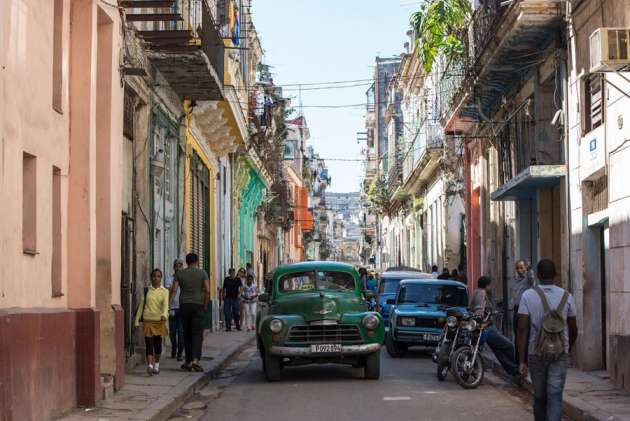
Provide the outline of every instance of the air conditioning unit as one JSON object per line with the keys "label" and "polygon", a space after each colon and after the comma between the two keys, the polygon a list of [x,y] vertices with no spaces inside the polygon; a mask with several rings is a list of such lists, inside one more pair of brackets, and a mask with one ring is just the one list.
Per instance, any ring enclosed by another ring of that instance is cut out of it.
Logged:
{"label": "air conditioning unit", "polygon": [[599,28],[594,31],[590,37],[590,73],[601,72],[625,71],[630,69],[630,28]]}

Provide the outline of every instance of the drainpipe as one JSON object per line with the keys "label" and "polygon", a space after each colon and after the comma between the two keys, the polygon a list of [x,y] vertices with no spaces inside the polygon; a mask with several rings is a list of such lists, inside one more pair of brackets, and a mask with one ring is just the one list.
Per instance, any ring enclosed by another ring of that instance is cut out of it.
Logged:
{"label": "drainpipe", "polygon": [[[565,160],[565,181],[565,195],[566,211],[567,215],[565,228],[568,251],[568,259],[566,267],[566,274],[568,285],[568,290],[573,292],[573,280],[571,274],[572,228],[571,184],[570,170],[569,135],[569,126],[568,122],[569,112],[567,60],[565,56],[559,55],[558,60],[559,72],[561,84],[563,103],[562,107],[564,116],[563,123],[563,133],[564,137],[563,148],[563,153]],[[566,7],[565,19],[567,20],[567,34],[571,34],[571,2],[567,2]],[[567,45],[564,51],[568,52],[569,45]]]}

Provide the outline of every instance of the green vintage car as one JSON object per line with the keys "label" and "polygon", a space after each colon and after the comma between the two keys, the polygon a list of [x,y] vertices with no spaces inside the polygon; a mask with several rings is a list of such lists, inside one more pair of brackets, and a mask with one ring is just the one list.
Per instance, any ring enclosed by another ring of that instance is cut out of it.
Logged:
{"label": "green vintage car", "polygon": [[357,271],[352,265],[335,262],[318,262],[310,261],[278,267],[266,281],[266,293],[261,295],[256,323],[258,348],[263,362],[263,369],[269,381],[279,380],[282,367],[315,363],[341,363],[363,368],[366,379],[378,379],[380,375],[380,349],[384,339],[384,325],[381,315],[367,310],[367,305]]}

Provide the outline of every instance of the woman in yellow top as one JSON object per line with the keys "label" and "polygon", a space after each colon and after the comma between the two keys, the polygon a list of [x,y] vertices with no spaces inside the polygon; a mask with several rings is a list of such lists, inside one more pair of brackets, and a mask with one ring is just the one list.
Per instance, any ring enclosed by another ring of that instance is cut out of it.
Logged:
{"label": "woman in yellow top", "polygon": [[162,351],[162,338],[168,335],[167,325],[169,306],[169,291],[165,288],[161,286],[162,280],[162,273],[160,269],[154,269],[151,273],[151,286],[146,290],[141,299],[135,318],[135,326],[139,326],[140,321],[142,320],[146,349],[147,371],[149,375],[159,374],[159,364]]}

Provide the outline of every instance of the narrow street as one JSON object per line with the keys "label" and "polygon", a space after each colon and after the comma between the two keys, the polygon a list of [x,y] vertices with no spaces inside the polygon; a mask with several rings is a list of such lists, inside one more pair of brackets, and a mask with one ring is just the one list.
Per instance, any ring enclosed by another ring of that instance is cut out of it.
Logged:
{"label": "narrow street", "polygon": [[528,405],[519,398],[486,383],[476,390],[464,390],[450,377],[444,382],[438,381],[428,352],[412,350],[405,358],[393,359],[383,349],[382,354],[382,375],[379,381],[363,380],[361,369],[335,365],[314,365],[284,369],[281,382],[266,383],[255,347],[251,346],[243,352],[174,415],[171,420],[197,419],[204,420],[238,420],[243,421],[273,419],[278,421],[291,420],[354,420],[377,421],[391,419],[393,413],[396,419],[449,420],[463,419],[472,420],[485,420],[492,419],[504,421],[529,419],[532,415]]}

